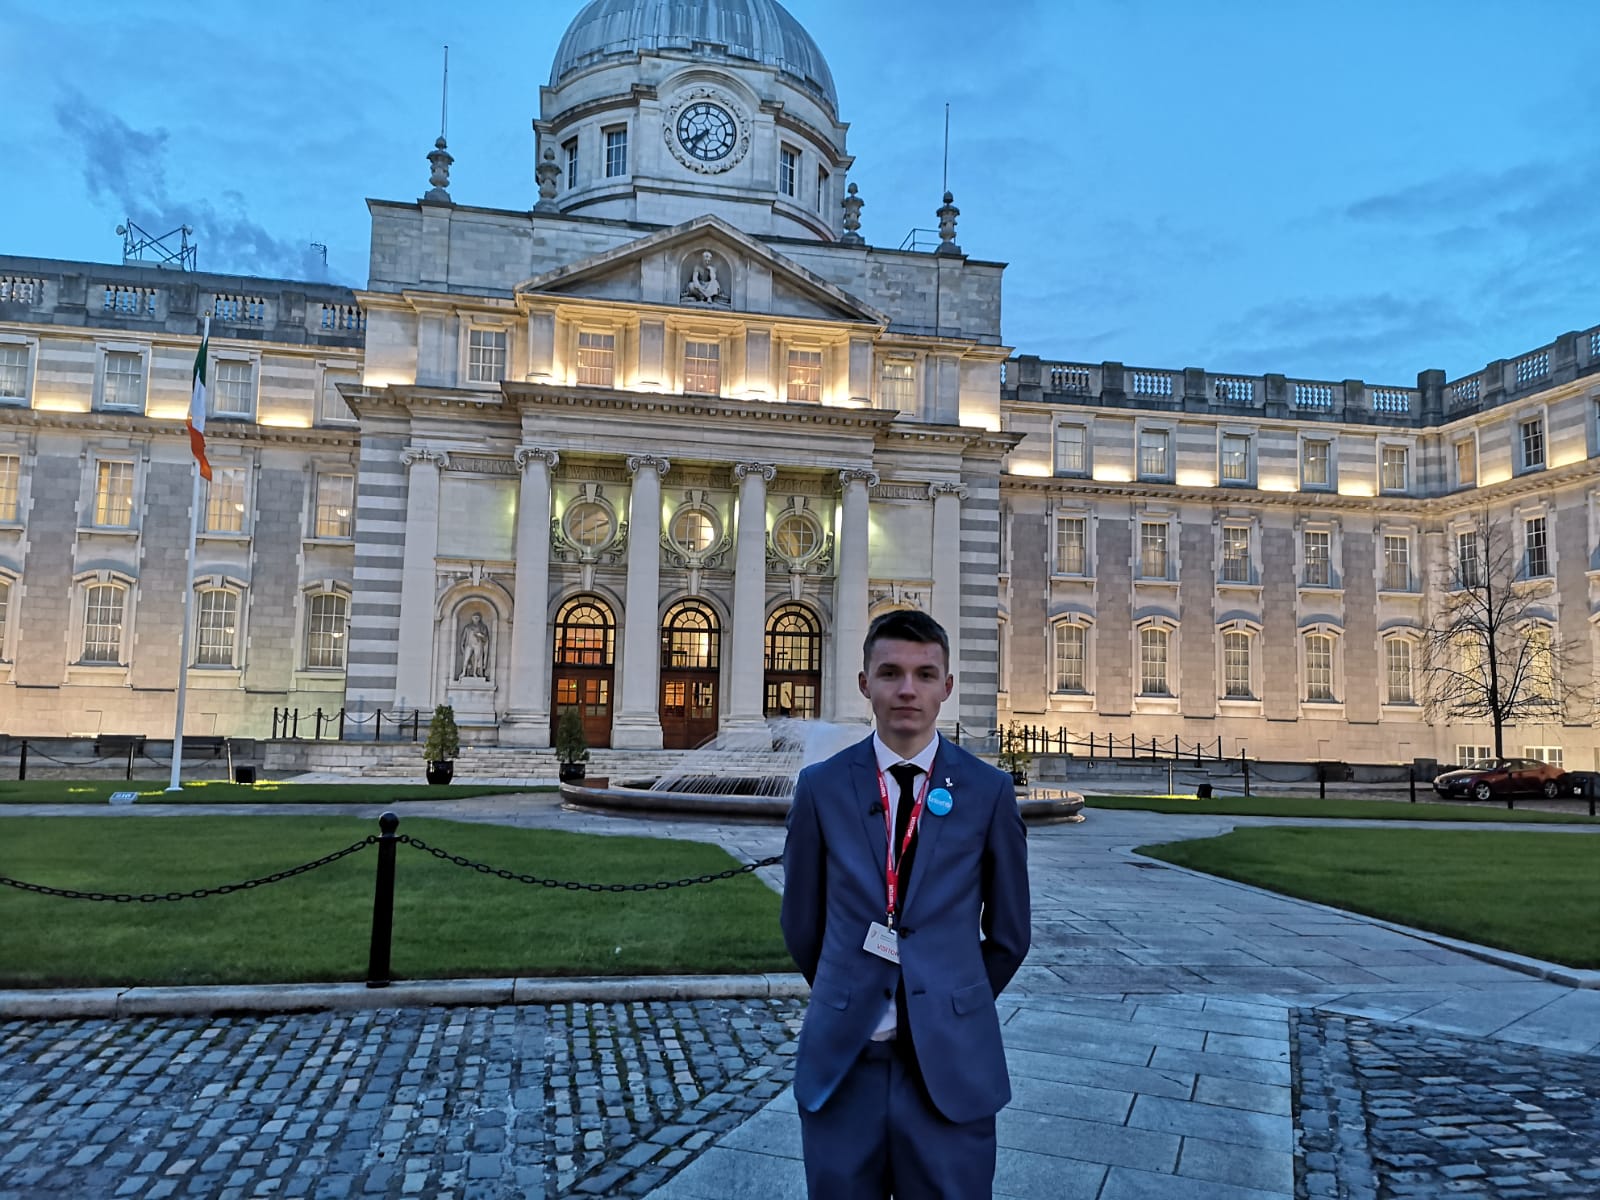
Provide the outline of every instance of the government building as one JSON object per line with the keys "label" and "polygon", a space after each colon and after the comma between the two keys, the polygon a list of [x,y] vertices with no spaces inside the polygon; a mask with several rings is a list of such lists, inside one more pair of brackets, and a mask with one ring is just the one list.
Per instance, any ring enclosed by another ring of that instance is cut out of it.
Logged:
{"label": "government building", "polygon": [[[448,702],[473,742],[546,748],[561,710],[577,707],[591,745],[642,750],[691,747],[778,715],[866,721],[855,679],[869,619],[895,606],[926,609],[950,630],[958,687],[948,724],[977,739],[1012,721],[1074,734],[1216,746],[1225,755],[1387,761],[1472,758],[1492,740],[1485,725],[1429,721],[1420,679],[1423,635],[1453,559],[1486,515],[1514,536],[1533,637],[1582,644],[1566,667],[1591,678],[1600,574],[1600,329],[1567,334],[1453,382],[1434,369],[1401,386],[1043,360],[1006,343],[1001,316],[1004,264],[980,258],[982,220],[930,195],[939,240],[924,249],[885,249],[868,241],[835,85],[818,44],[775,0],[595,0],[577,13],[560,44],[535,122],[539,157],[526,211],[488,210],[450,192],[450,151],[441,137],[421,199],[371,202],[371,267],[364,287],[0,256],[0,732],[17,736],[170,733],[179,671],[187,671],[189,734],[269,737],[280,709],[388,719]],[[192,363],[211,314],[209,452],[215,476],[202,495],[190,661],[179,661],[193,462],[184,430]],[[1511,730],[1505,750],[1597,767],[1595,732],[1555,716]]]}

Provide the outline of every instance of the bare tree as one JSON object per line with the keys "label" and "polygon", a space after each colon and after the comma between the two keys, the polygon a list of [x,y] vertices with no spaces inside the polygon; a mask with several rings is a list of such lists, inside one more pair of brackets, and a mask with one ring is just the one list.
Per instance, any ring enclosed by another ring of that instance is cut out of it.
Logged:
{"label": "bare tree", "polygon": [[1520,540],[1510,523],[1493,521],[1482,512],[1469,527],[1455,527],[1438,573],[1435,608],[1421,645],[1424,692],[1430,718],[1446,721],[1488,721],[1493,727],[1495,757],[1504,757],[1504,731],[1507,726],[1583,720],[1593,711],[1595,694],[1582,640],[1558,636],[1554,595],[1543,521],[1525,529]]}

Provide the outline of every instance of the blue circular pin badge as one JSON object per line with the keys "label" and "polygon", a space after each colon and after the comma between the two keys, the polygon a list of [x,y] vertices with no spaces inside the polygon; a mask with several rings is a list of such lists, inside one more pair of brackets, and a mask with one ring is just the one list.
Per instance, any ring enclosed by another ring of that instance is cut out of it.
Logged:
{"label": "blue circular pin badge", "polygon": [[953,806],[953,798],[949,791],[942,787],[933,790],[928,796],[927,805],[929,812],[936,816],[943,816],[948,814]]}

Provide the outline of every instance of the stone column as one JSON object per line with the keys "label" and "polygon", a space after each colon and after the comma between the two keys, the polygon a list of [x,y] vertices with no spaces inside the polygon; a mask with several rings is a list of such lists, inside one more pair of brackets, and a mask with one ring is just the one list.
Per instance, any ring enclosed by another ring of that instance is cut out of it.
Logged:
{"label": "stone column", "polygon": [[548,614],[551,502],[551,472],[559,461],[559,452],[549,449],[522,446],[515,451],[515,460],[522,473],[519,495],[516,534],[515,606],[513,611],[509,698],[500,736],[504,744],[544,748],[550,746],[548,638],[546,632]]}
{"label": "stone column", "polygon": [[941,710],[941,727],[954,731],[960,710],[959,697],[961,686],[960,659],[960,583],[961,573],[960,550],[960,506],[967,493],[964,486],[954,483],[931,484],[929,489],[933,502],[933,539],[931,616],[943,626],[949,637],[950,668],[956,679],[955,689]]}
{"label": "stone column", "polygon": [[869,707],[856,682],[861,668],[861,651],[868,625],[869,546],[868,539],[869,488],[878,484],[878,474],[866,469],[845,469],[840,472],[841,507],[836,568],[833,649],[834,670],[829,690],[833,720],[844,722],[864,722],[870,719]]}
{"label": "stone column", "polygon": [[663,735],[659,717],[659,626],[661,502],[661,477],[670,469],[670,461],[657,455],[629,455],[625,463],[633,479],[630,501],[623,649],[623,673],[618,708],[613,721],[612,745],[619,749],[662,749]]}
{"label": "stone column", "polygon": [[410,447],[401,454],[401,463],[409,468],[404,551],[402,565],[398,643],[399,647],[394,705],[398,708],[429,707],[432,703],[432,656],[435,638],[436,560],[438,542],[440,471],[448,460],[442,452]]}
{"label": "stone column", "polygon": [[732,633],[726,649],[731,666],[728,676],[730,683],[726,718],[721,724],[722,730],[764,729],[764,626],[766,587],[766,487],[776,476],[776,466],[758,462],[739,462],[733,466],[733,477],[740,482],[733,591]]}

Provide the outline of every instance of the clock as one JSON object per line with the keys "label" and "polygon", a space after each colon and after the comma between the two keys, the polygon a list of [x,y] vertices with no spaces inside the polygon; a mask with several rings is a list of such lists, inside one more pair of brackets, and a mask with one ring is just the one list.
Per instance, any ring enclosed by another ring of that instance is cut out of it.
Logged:
{"label": "clock", "polygon": [[736,145],[738,133],[734,118],[720,105],[704,100],[696,100],[683,108],[678,117],[675,128],[676,137],[684,153],[704,163],[715,163],[727,157]]}

